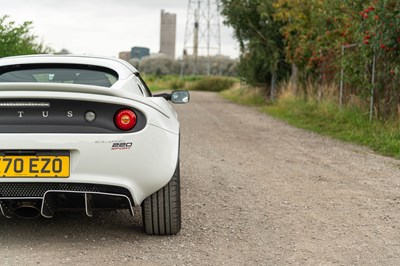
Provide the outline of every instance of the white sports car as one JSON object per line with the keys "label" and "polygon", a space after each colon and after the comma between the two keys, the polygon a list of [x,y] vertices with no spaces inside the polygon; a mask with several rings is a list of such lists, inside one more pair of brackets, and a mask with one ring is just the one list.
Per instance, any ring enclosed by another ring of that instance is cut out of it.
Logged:
{"label": "white sports car", "polygon": [[169,103],[188,103],[190,97],[188,91],[176,91],[153,96],[136,69],[125,61],[110,58],[79,56],[36,55],[0,58],[0,210],[5,217],[33,218],[41,215],[50,219],[58,209],[83,209],[89,217],[98,209],[129,209],[133,215],[133,206],[141,206],[145,232],[149,234],[177,234],[181,227],[179,152],[180,131],[176,113]]}

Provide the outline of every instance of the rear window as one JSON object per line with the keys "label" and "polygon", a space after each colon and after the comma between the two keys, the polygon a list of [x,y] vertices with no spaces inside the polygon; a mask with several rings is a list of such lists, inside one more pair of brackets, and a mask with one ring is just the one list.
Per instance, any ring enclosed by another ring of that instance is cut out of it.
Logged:
{"label": "rear window", "polygon": [[118,79],[118,74],[113,70],[101,67],[81,65],[28,65],[8,66],[0,68],[0,82],[6,82],[55,83],[64,83],[75,84],[90,85],[106,87],[111,87]]}

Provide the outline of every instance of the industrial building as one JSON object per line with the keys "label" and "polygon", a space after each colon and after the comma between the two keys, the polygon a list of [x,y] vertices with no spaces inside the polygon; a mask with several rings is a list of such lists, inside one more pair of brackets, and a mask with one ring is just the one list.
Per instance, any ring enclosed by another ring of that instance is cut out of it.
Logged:
{"label": "industrial building", "polygon": [[131,58],[141,59],[146,56],[149,56],[150,54],[150,49],[145,47],[136,47],[136,46],[131,48]]}
{"label": "industrial building", "polygon": [[119,58],[125,60],[125,61],[129,61],[131,58],[131,52],[129,51],[123,51],[119,53]]}
{"label": "industrial building", "polygon": [[173,59],[175,59],[176,34],[176,14],[166,12],[163,10],[161,10],[161,16],[160,39],[160,53],[164,54]]}

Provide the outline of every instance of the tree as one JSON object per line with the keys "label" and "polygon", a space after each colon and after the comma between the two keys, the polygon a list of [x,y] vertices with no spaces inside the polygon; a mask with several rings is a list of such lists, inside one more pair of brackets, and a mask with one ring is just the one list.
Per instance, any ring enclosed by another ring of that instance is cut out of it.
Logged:
{"label": "tree", "polygon": [[[273,4],[276,9],[275,19],[283,23],[281,31],[285,38],[285,51],[286,59],[291,63],[296,65],[302,72],[306,76],[318,77],[323,81],[332,82],[334,76],[329,74],[335,71],[332,67],[334,67],[340,55],[340,48],[343,44],[356,42],[354,32],[357,27],[352,21],[352,17],[354,17],[354,8],[349,6],[346,0],[340,1],[300,0],[278,0]],[[358,1],[352,1],[353,4]]]}
{"label": "tree", "polygon": [[287,69],[284,63],[283,37],[280,32],[281,22],[274,20],[274,13],[273,0],[254,0],[250,1],[234,0],[222,0],[222,13],[225,17],[225,24],[229,25],[233,27],[235,36],[239,43],[241,52],[240,61],[238,68],[239,74],[251,83],[266,83],[270,81],[274,84],[274,80],[277,76],[281,77],[285,77]]}
{"label": "tree", "polygon": [[370,85],[374,92],[374,109],[378,112],[377,115],[382,118],[386,119],[393,113],[398,112],[400,95],[400,66],[400,2],[397,0],[383,0],[379,1],[369,1],[359,8],[358,19],[360,26],[359,36],[362,41],[362,50],[367,58],[375,58],[375,64],[370,63],[371,67],[370,75],[374,75],[374,83]]}
{"label": "tree", "polygon": [[139,69],[142,73],[149,74],[164,75],[173,74],[174,59],[170,58],[170,57],[163,54],[159,54],[155,55],[147,56],[141,59],[139,63]]}
{"label": "tree", "polygon": [[50,48],[46,47],[41,43],[37,43],[37,36],[33,35],[30,33],[32,26],[32,22],[25,22],[21,25],[17,25],[14,21],[9,21],[8,16],[0,17],[0,57],[29,54],[46,53],[50,52],[52,50]]}
{"label": "tree", "polygon": [[[282,60],[292,65],[292,80],[294,85],[307,83],[327,84],[338,83],[338,76],[342,77],[345,99],[351,99],[355,96],[360,100],[365,102],[359,106],[370,106],[370,110],[376,110],[379,116],[385,119],[393,114],[398,116],[400,103],[400,0],[334,0],[330,1],[316,0],[222,0],[222,13],[226,19],[225,23],[233,27],[241,49],[239,72],[250,83],[263,82],[273,79],[274,70],[279,69]],[[318,98],[322,94],[322,90],[318,90]],[[307,96],[308,91],[304,89],[303,95]],[[318,89],[322,86],[313,86]]]}

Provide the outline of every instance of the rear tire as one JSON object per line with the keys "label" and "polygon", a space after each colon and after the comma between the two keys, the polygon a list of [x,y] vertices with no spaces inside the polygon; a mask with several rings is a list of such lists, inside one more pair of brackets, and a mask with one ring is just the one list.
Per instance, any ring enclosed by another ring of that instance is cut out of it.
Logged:
{"label": "rear tire", "polygon": [[174,175],[167,185],[158,191],[146,198],[142,204],[142,216],[145,232],[150,235],[170,235],[177,234],[181,228],[181,210],[180,187],[180,177],[179,160]]}

